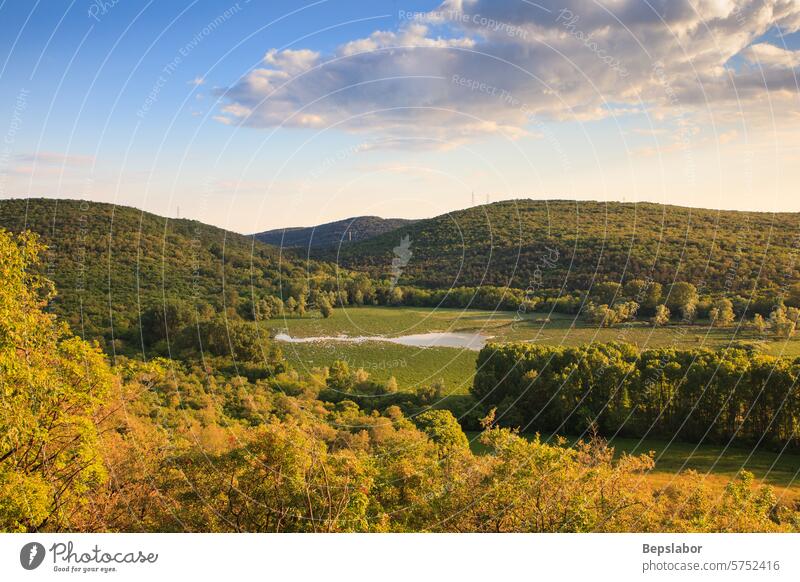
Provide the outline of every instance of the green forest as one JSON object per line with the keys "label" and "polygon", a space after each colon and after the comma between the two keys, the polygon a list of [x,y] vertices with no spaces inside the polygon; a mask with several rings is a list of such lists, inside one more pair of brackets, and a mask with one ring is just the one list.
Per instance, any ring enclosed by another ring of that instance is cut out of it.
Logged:
{"label": "green forest", "polygon": [[377,291],[366,276],[339,271],[331,264],[304,260],[248,237],[190,220],[168,219],[131,208],[72,200],[18,199],[0,201],[0,227],[13,232],[33,231],[46,248],[37,269],[56,283],[59,293],[47,306],[84,338],[100,340],[106,351],[124,354],[151,352],[167,354],[173,347],[170,340],[180,349],[185,338],[179,337],[183,328],[205,324],[212,329],[222,320],[238,327],[242,334],[258,334],[251,322],[279,313],[303,315],[309,305],[349,302],[350,295],[363,301],[362,287],[373,294]]}
{"label": "green forest", "polygon": [[342,248],[341,252],[315,255],[338,260],[344,267],[367,270],[375,276],[386,276],[394,248],[404,236],[410,237],[412,257],[404,269],[400,284],[436,287],[497,285],[523,289],[530,287],[587,291],[597,282],[642,279],[669,285],[677,281],[687,281],[711,291],[749,292],[792,284],[800,278],[800,263],[795,259],[800,245],[800,216],[794,214],[743,212],[698,209],[647,203],[637,203],[516,200],[475,207],[406,225],[397,230]]}
{"label": "green forest", "polygon": [[[659,463],[652,451],[618,452],[608,443],[616,438],[658,438],[795,454],[798,448],[800,359],[762,353],[758,342],[778,344],[797,334],[800,294],[793,258],[792,216],[669,211],[669,228],[656,226],[657,206],[639,205],[640,219],[653,233],[662,271],[649,271],[645,246],[635,262],[601,259],[604,275],[593,281],[595,243],[572,268],[552,239],[569,246],[567,215],[575,217],[575,203],[529,203],[530,222],[546,209],[554,227],[537,243],[546,255],[526,249],[527,273],[516,287],[496,278],[473,278],[465,268],[463,286],[442,285],[448,259],[459,244],[445,244],[432,223],[452,223],[452,216],[424,221],[347,246],[352,254],[340,265],[189,220],[171,220],[130,208],[77,201],[35,199],[0,202],[0,391],[0,531],[397,532],[749,532],[800,531],[800,507],[795,497],[782,494],[744,469],[720,486],[701,473],[678,468],[667,480],[651,478]],[[759,341],[732,343],[720,349],[667,347],[642,349],[622,341],[574,346],[541,345],[514,340],[487,344],[477,356],[470,393],[451,394],[442,380],[431,379],[411,389],[391,377],[377,379],[345,357],[322,365],[298,366],[274,334],[279,321],[331,322],[367,305],[386,310],[455,308],[505,312],[511,321],[544,321],[554,314],[585,328],[745,329]],[[413,255],[400,279],[356,260],[372,244],[375,263],[400,232],[411,232]],[[625,205],[614,220],[586,210],[580,227],[628,257],[621,233],[629,210]],[[506,241],[491,254],[501,261],[515,227],[501,214],[518,205],[505,202],[480,209],[493,219],[495,241]],[[661,242],[686,227],[685,220],[698,225],[695,234],[704,246]],[[479,263],[487,239],[473,230],[470,255]],[[784,225],[781,233],[767,230],[768,219]]]}
{"label": "green forest", "polygon": [[[120,357],[113,366],[97,346],[75,336],[59,318],[46,311],[54,286],[35,269],[46,254],[35,236],[0,233],[0,269],[5,284],[0,289],[0,375],[4,406],[0,409],[0,530],[8,532],[70,531],[392,532],[409,531],[452,532],[793,531],[800,529],[800,513],[790,504],[782,503],[770,487],[754,485],[752,474],[744,472],[717,494],[698,475],[689,471],[656,490],[642,482],[654,465],[652,455],[615,457],[601,438],[588,440],[573,447],[526,438],[497,424],[494,409],[483,418],[480,440],[488,453],[475,455],[453,414],[395,395],[391,385],[373,385],[366,374],[341,364],[304,378],[284,368],[277,356],[258,379],[222,372],[219,367],[160,359],[143,362]],[[361,407],[354,400],[369,393],[376,397]]]}
{"label": "green forest", "polygon": [[498,407],[498,417],[509,425],[535,431],[583,434],[593,431],[606,435],[674,438],[688,442],[728,443],[738,441],[750,446],[768,446],[778,450],[797,449],[800,444],[800,393],[797,383],[800,378],[800,358],[775,357],[735,348],[714,351],[706,349],[687,350],[663,349],[637,350],[628,344],[598,344],[572,348],[526,344],[488,345],[479,356],[473,394],[479,401]]}

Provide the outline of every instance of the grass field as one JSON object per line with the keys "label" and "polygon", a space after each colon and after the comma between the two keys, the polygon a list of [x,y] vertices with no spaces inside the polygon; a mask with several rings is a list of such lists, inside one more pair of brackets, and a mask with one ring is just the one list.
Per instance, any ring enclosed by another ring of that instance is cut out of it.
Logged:
{"label": "grass field", "polygon": [[467,394],[471,385],[477,356],[477,352],[447,348],[429,348],[423,349],[404,346],[383,342],[367,342],[359,344],[345,344],[333,342],[317,342],[301,344],[282,344],[284,356],[300,372],[316,367],[329,366],[337,360],[345,360],[353,369],[362,368],[370,373],[370,377],[377,381],[383,382],[394,376],[402,390],[414,390],[420,386],[425,386],[440,380],[444,380],[447,392],[454,394]]}
{"label": "grass field", "polygon": [[[665,486],[674,478],[676,473],[692,469],[698,472],[713,487],[724,487],[740,471],[745,469],[753,473],[758,480],[775,487],[776,491],[790,499],[800,499],[800,455],[788,454],[729,447],[717,445],[699,445],[650,439],[614,438],[608,444],[614,448],[616,456],[627,453],[639,455],[653,451],[656,463],[655,470],[646,476],[648,483]],[[474,453],[486,453],[486,447],[478,440],[479,432],[467,432]],[[566,437],[568,445],[576,442],[577,437]],[[541,437],[546,441],[549,437]]]}
{"label": "grass field", "polygon": [[[735,340],[757,341],[751,332],[732,329],[710,329],[702,324],[680,327],[653,328],[641,323],[609,329],[600,329],[577,322],[571,317],[555,315],[546,320],[544,315],[532,314],[515,323],[515,313],[452,309],[363,307],[336,310],[330,319],[322,319],[315,314],[301,318],[269,320],[268,325],[273,333],[283,331],[296,338],[335,336],[396,336],[434,332],[481,332],[496,341],[533,341],[549,344],[577,345],[594,342],[627,341],[642,348],[671,346],[720,348]],[[354,368],[364,368],[379,382],[395,376],[401,389],[410,390],[443,378],[448,394],[467,394],[474,374],[477,352],[453,348],[418,348],[377,341],[346,343],[334,341],[319,341],[310,343],[282,343],[285,356],[299,370],[331,365],[335,360],[346,360]],[[744,467],[789,499],[800,499],[800,456],[742,449],[661,441],[617,438],[610,443],[619,455],[624,452],[636,454],[655,452],[656,469],[644,478],[651,484],[666,486],[679,470],[695,469],[713,487],[721,489]],[[800,355],[800,340],[763,342],[760,349],[771,354]],[[475,433],[467,433],[475,452],[484,451]]]}
{"label": "grass field", "polygon": [[[473,310],[413,308],[405,307],[350,307],[336,310],[331,318],[323,319],[315,313],[302,318],[281,318],[270,320],[268,325],[273,333],[284,331],[296,338],[328,336],[397,336],[435,332],[481,332],[495,341],[528,341],[554,345],[575,345],[616,341],[625,341],[643,348],[672,346],[686,348],[721,348],[733,341],[758,341],[765,353],[800,356],[800,339],[785,341],[762,341],[750,331],[732,328],[710,329],[707,325],[652,327],[642,322],[610,328],[599,328],[575,321],[573,317],[556,314],[549,317],[538,313],[525,315],[521,321],[515,321],[516,313]],[[329,365],[338,359],[348,361],[352,366],[365,368],[376,380],[383,381],[394,375],[401,389],[411,389],[443,378],[449,393],[466,393],[472,381],[477,353],[454,348],[417,348],[376,341],[353,344],[331,341],[320,341],[306,344],[282,344],[286,356],[299,370]]]}

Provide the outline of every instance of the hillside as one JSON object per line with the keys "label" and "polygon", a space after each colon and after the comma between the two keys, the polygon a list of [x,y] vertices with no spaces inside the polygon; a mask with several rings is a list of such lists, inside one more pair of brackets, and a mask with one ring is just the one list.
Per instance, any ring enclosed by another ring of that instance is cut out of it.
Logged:
{"label": "hillside", "polygon": [[[174,298],[206,314],[227,312],[230,316],[253,319],[253,303],[269,296],[307,298],[314,288],[343,296],[343,301],[387,304],[390,279],[397,273],[399,284],[444,288],[465,285],[587,289],[593,281],[648,278],[667,284],[675,280],[688,280],[706,289],[747,294],[747,290],[796,283],[800,277],[800,261],[796,261],[800,216],[793,214],[739,213],[645,204],[518,200],[477,207],[401,226],[396,230],[338,248],[315,248],[312,261],[305,260],[303,251],[288,251],[196,221],[169,219],[128,207],[67,200],[0,200],[0,227],[17,233],[27,228],[39,234],[49,248],[44,263],[45,274],[56,283],[58,295],[50,308],[86,337],[121,340],[122,347],[135,348],[141,341],[141,314],[163,303]],[[347,269],[370,273],[377,288],[364,277]],[[346,269],[337,271],[334,261]]]}
{"label": "hillside", "polygon": [[230,310],[247,318],[253,301],[269,295],[279,296],[289,288],[307,284],[316,277],[325,278],[332,276],[331,266],[292,260],[275,248],[238,234],[190,220],[172,220],[132,208],[92,202],[44,199],[0,200],[0,227],[16,233],[26,229],[37,233],[48,247],[43,263],[45,274],[55,282],[58,294],[51,307],[58,314],[64,317],[75,331],[89,337],[110,340],[113,321],[113,337],[134,345],[138,344],[140,314],[149,307],[163,305],[164,299],[178,299],[204,312]]}
{"label": "hillside", "polygon": [[[491,285],[576,289],[586,289],[593,281],[647,278],[666,284],[676,280],[690,281],[709,290],[745,291],[757,283],[760,288],[796,282],[800,277],[800,261],[795,260],[800,240],[800,215],[707,210],[652,204],[516,200],[475,207],[406,225],[393,232],[344,247],[338,256],[317,254],[349,268],[367,270],[374,276],[391,276],[393,258],[402,265],[399,283],[436,287]],[[402,257],[396,256],[400,241],[408,235],[410,244]]]}
{"label": "hillside", "polygon": [[386,219],[374,216],[363,216],[341,220],[312,227],[296,227],[266,231],[254,235],[259,241],[277,246],[305,248],[312,247],[327,247],[338,248],[340,244],[362,241],[367,240],[379,235],[393,231],[402,226],[410,224],[414,221],[402,219]]}

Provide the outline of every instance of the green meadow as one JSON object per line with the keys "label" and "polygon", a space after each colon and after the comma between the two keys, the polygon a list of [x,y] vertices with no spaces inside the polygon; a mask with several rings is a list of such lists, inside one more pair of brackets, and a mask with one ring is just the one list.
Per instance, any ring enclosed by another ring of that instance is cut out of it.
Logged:
{"label": "green meadow", "polygon": [[348,307],[335,310],[332,317],[325,319],[314,313],[301,318],[283,317],[269,320],[267,324],[273,334],[284,332],[295,338],[348,336],[353,337],[375,337],[376,341],[353,343],[325,340],[308,343],[281,343],[288,360],[299,370],[328,366],[337,360],[346,360],[351,366],[365,368],[377,381],[386,381],[393,375],[402,389],[412,390],[418,386],[444,379],[448,393],[459,394],[468,392],[474,373],[477,352],[455,348],[418,348],[377,341],[382,336],[390,337],[437,332],[481,333],[498,342],[524,341],[555,345],[575,345],[623,341],[645,348],[667,347],[719,349],[735,342],[755,343],[760,350],[773,355],[800,356],[800,339],[773,341],[757,336],[750,330],[732,328],[710,328],[705,321],[689,326],[671,325],[655,328],[643,321],[609,328],[598,328],[566,315],[537,313],[523,314],[519,319],[516,313],[442,308],[384,307]]}
{"label": "green meadow", "polygon": [[328,367],[338,360],[347,361],[352,369],[362,368],[367,371],[374,380],[384,382],[393,376],[401,389],[411,390],[443,379],[448,393],[459,394],[467,394],[471,385],[477,356],[477,352],[448,348],[415,348],[383,342],[367,342],[359,344],[350,344],[335,342],[317,342],[300,344],[281,344],[284,356],[296,370],[303,372],[319,367]]}

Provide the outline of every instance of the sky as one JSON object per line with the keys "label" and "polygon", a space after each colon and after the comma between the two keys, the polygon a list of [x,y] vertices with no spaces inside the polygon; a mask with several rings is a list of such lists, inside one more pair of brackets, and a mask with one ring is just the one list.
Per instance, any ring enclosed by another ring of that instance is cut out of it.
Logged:
{"label": "sky", "polygon": [[305,226],[361,215],[422,219],[481,203],[517,198],[652,202],[724,209],[800,212],[797,184],[800,177],[800,0],[452,0],[288,1],[0,0],[0,199],[27,197],[77,198],[132,206],[170,217],[191,218],[246,234],[286,226]]}

